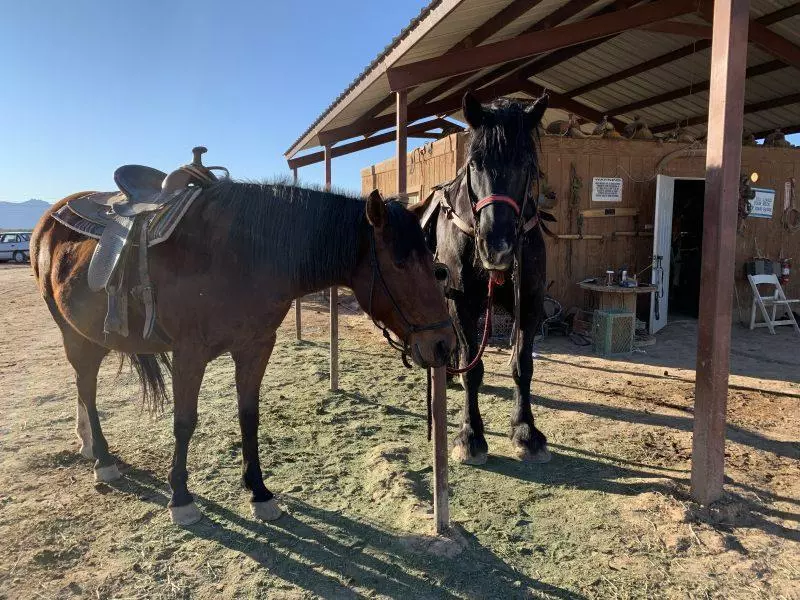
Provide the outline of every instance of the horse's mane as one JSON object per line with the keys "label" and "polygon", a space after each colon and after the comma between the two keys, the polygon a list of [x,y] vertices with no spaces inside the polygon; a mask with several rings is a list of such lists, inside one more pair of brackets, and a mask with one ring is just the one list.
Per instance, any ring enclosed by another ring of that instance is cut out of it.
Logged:
{"label": "horse's mane", "polygon": [[530,133],[525,126],[525,110],[530,103],[504,98],[500,98],[484,106],[483,115],[484,121],[481,126],[471,131],[468,148],[468,159],[473,162],[480,168],[492,171],[505,167],[526,168],[536,164],[539,138],[538,126]]}
{"label": "horse's mane", "polygon": [[[294,285],[306,289],[314,289],[348,277],[356,266],[359,254],[359,245],[368,227],[363,199],[344,193],[327,191],[317,188],[295,186],[285,181],[265,182],[244,182],[222,179],[208,189],[199,200],[206,222],[215,224],[215,246],[235,256],[237,265],[246,272],[267,268],[277,276],[286,277]],[[389,225],[398,232],[407,230],[408,223],[401,213],[414,217],[397,202],[388,202]],[[413,243],[406,235],[396,235],[395,255],[410,251],[402,246]]]}

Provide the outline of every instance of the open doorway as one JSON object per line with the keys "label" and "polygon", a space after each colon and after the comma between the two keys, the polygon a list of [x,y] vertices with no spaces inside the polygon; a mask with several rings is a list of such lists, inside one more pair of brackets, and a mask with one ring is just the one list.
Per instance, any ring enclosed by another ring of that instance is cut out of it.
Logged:
{"label": "open doorway", "polygon": [[696,318],[699,312],[699,304],[705,183],[703,180],[676,179],[674,189],[671,250],[670,254],[669,313]]}
{"label": "open doorway", "polygon": [[650,333],[654,334],[667,324],[670,312],[696,318],[698,314],[702,247],[703,213],[705,180],[701,178],[679,178],[657,175],[654,229],[652,283],[657,291],[652,295],[649,328]]}

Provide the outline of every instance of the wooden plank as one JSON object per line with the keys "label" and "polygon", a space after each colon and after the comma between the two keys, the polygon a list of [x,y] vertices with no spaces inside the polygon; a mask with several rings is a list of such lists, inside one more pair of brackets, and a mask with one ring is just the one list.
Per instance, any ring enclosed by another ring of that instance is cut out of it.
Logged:
{"label": "wooden plank", "polygon": [[612,207],[607,208],[591,209],[585,209],[580,211],[580,214],[585,218],[612,217],[628,217],[637,216],[639,213],[639,208],[634,208],[622,207],[618,208]]}
{"label": "wooden plank", "polygon": [[710,39],[712,35],[712,29],[710,26],[692,23],[667,20],[659,22],[644,25],[637,28],[637,29],[660,33],[665,33],[675,35],[680,35],[705,39]]}
{"label": "wooden plank", "polygon": [[[333,286],[329,289],[330,295],[329,314],[330,320],[330,389],[337,392],[339,388],[338,357],[338,286]],[[324,151],[325,179],[325,190],[330,191],[332,185],[331,168],[332,157],[331,146],[327,145]]]}
{"label": "wooden plank", "polygon": [[463,50],[446,55],[391,68],[386,72],[392,90],[406,89],[430,81],[477,70],[522,58],[531,56],[622,32],[646,24],[682,15],[694,11],[696,4],[694,0],[656,0],[648,4],[594,17],[545,31],[522,35],[512,39]]}
{"label": "wooden plank", "polygon": [[439,534],[445,533],[449,527],[448,455],[447,426],[447,376],[445,367],[432,368],[432,427],[434,468],[433,473],[435,530]]}
{"label": "wooden plank", "polygon": [[714,9],[708,139],[707,143],[702,262],[699,315],[691,483],[691,494],[699,503],[707,504],[721,498],[723,489],[726,422],[734,266],[743,120],[749,13],[749,0],[716,0]]}

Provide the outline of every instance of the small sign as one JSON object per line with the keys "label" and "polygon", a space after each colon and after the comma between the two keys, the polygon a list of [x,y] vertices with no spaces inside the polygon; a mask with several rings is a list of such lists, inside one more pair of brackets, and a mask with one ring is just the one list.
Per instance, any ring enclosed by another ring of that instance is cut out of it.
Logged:
{"label": "small sign", "polygon": [[621,202],[622,198],[622,190],[623,182],[622,178],[616,178],[594,177],[592,181],[592,201],[599,202]]}
{"label": "small sign", "polygon": [[773,209],[775,197],[775,191],[769,189],[753,188],[756,197],[751,200],[751,211],[749,217],[764,218],[772,218],[773,214]]}

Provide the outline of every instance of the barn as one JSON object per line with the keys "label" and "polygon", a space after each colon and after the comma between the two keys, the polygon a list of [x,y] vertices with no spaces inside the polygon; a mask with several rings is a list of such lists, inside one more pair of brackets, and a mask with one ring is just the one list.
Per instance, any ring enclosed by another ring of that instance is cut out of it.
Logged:
{"label": "barn", "polygon": [[[700,258],[697,357],[691,484],[693,497],[704,504],[721,498],[724,483],[725,423],[731,340],[732,298],[742,287],[733,274],[750,256],[789,253],[788,233],[796,246],[796,212],[792,211],[797,163],[792,152],[742,148],[745,139],[770,137],[782,143],[784,134],[800,132],[800,96],[797,85],[800,64],[799,3],[789,0],[524,0],[432,0],[299,136],[284,154],[292,170],[317,162],[325,162],[325,185],[332,185],[332,158],[395,141],[396,193],[423,195],[425,188],[409,189],[408,137],[439,138],[460,129],[462,96],[469,89],[483,102],[511,94],[532,98],[548,93],[550,106],[570,114],[564,133],[572,134],[584,120],[650,139],[661,133],[681,144],[691,139],[688,156],[670,154],[680,146],[604,141],[545,140],[546,174],[555,187],[562,237],[549,260],[560,276],[554,292],[574,299],[574,279],[628,262],[635,268],[646,265],[650,241],[659,252],[671,251],[672,220],[675,224],[698,220],[680,212],[685,199],[700,193],[698,179],[703,184],[702,247]],[[443,370],[435,370],[434,437],[440,447],[436,452],[437,494],[446,494]],[[747,219],[748,234],[737,234],[742,170],[750,161],[766,174],[757,176],[766,191],[755,195],[756,210]],[[609,194],[620,208],[591,208],[595,202],[586,194],[600,176],[616,190]],[[331,387],[336,390],[338,353],[336,290],[331,290]],[[654,332],[667,312],[652,300],[650,327]],[[582,193],[566,196],[570,164],[575,164],[573,184],[580,180]],[[664,253],[659,278],[671,285]],[[459,142],[455,137],[455,157],[449,174],[458,166]],[[439,512],[436,522],[444,528],[447,515]],[[433,151],[432,170],[439,168]],[[794,221],[780,222],[790,212]]]}
{"label": "barn", "polygon": [[[607,270],[641,273],[641,279],[663,286],[659,315],[665,315],[649,329],[656,331],[668,324],[670,311],[681,318],[698,317],[705,167],[705,146],[702,142],[674,143],[652,140],[581,138],[546,134],[541,138],[542,204],[558,221],[551,228],[556,236],[547,240],[549,293],[564,306],[590,308],[592,301],[576,283],[589,278],[604,278]],[[800,149],[759,146],[743,147],[741,172],[766,205],[753,208],[739,219],[736,239],[734,307],[732,317],[739,320],[749,319],[751,293],[746,275],[748,267],[757,259],[778,260],[800,256],[800,241],[796,182],[800,177]],[[466,133],[454,133],[415,149],[407,157],[408,202],[425,198],[435,186],[453,179],[465,160]],[[362,194],[377,189],[386,196],[397,195],[396,159],[391,158],[361,170]],[[650,295],[640,295],[638,312],[642,321],[649,324],[654,300]],[[615,197],[598,196],[597,184],[617,184]],[[795,277],[784,287],[789,297],[800,297],[800,281]],[[653,256],[663,256],[661,269],[653,269]],[[670,235],[657,236],[659,228]]]}

